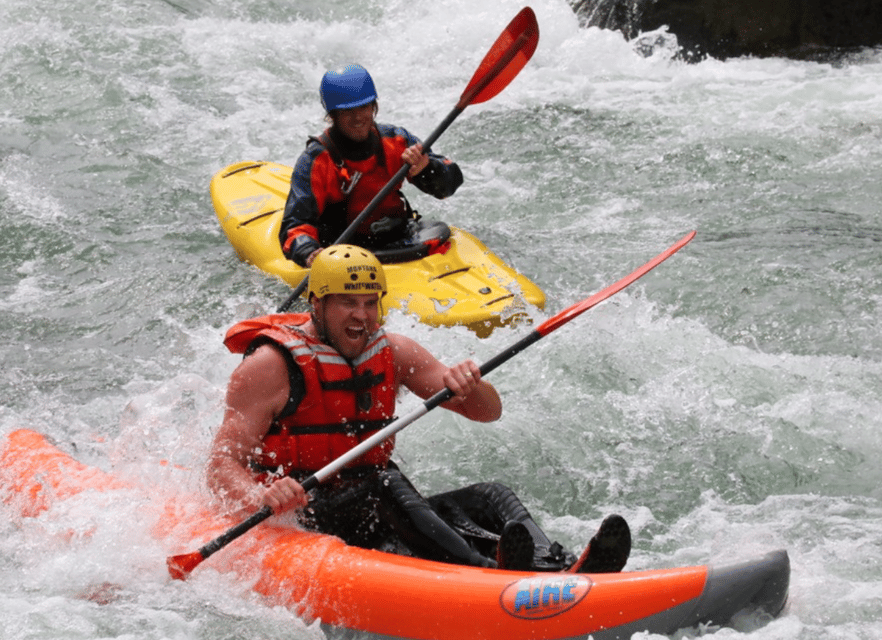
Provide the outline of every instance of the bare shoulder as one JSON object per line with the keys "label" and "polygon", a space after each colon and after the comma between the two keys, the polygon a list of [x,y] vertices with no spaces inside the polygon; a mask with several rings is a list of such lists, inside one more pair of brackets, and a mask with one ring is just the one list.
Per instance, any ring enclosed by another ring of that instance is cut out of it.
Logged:
{"label": "bare shoulder", "polygon": [[268,345],[263,345],[245,357],[231,375],[227,389],[225,416],[217,437],[217,442],[233,443],[237,446],[252,447],[262,435],[266,433],[272,421],[286,405],[290,389],[286,358],[275,347]]}
{"label": "bare shoulder", "polygon": [[416,341],[406,336],[399,334],[388,334],[387,337],[391,346],[397,367],[419,366],[424,366],[436,361],[436,358],[426,349]]}
{"label": "bare shoulder", "polygon": [[438,359],[425,348],[413,339],[399,334],[389,334],[389,341],[392,348],[395,364],[397,381],[423,398],[443,387],[441,378],[447,369]]}
{"label": "bare shoulder", "polygon": [[251,353],[244,357],[238,368],[255,369],[287,367],[287,363],[285,358],[282,354],[279,346],[268,343],[258,347]]}
{"label": "bare shoulder", "polygon": [[268,344],[259,347],[242,360],[232,374],[230,382],[231,388],[239,387],[250,390],[261,390],[265,393],[270,393],[274,390],[283,387],[287,389],[289,379],[286,359],[276,346]]}
{"label": "bare shoulder", "polygon": [[396,356],[400,353],[411,349],[413,345],[419,345],[414,340],[401,334],[387,332],[386,337],[392,349]]}

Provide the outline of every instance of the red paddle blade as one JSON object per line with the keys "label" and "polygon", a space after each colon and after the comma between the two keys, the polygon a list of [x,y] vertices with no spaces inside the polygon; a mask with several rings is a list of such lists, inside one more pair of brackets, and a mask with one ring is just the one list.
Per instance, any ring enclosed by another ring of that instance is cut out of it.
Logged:
{"label": "red paddle blade", "polygon": [[169,573],[173,579],[181,580],[185,580],[189,575],[204,559],[200,552],[196,552],[168,557],[166,561]]}
{"label": "red paddle blade", "polygon": [[515,17],[500,35],[479,66],[463,93],[457,107],[462,108],[470,104],[476,104],[489,100],[503,90],[514,78],[531,58],[538,44],[539,30],[535,14],[530,7],[525,7]]}
{"label": "red paddle blade", "polygon": [[595,294],[585,300],[562,311],[544,322],[535,330],[540,336],[544,336],[569,321],[628,286],[667,259],[691,241],[697,233],[693,230],[682,238],[676,243],[647,263],[624,278]]}

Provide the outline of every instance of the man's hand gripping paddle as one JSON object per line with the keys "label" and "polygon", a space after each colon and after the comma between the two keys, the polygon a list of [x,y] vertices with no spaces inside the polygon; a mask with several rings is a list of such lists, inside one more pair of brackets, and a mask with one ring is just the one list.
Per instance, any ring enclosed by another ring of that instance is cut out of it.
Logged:
{"label": "man's hand gripping paddle", "polygon": [[[423,142],[423,151],[427,153],[440,136],[469,105],[484,102],[496,96],[512,81],[531,58],[538,44],[539,34],[538,24],[533,10],[528,6],[521,10],[500,35],[484,58],[453,109],[442,122]],[[406,162],[374,197],[336,240],[334,244],[346,243],[362,223],[404,178],[411,166]],[[308,274],[301,281],[290,296],[280,306],[277,311],[281,313],[287,310],[307,287]]]}
{"label": "man's hand gripping paddle", "polygon": [[[692,240],[696,232],[692,231],[666,250],[629,275],[588,298],[567,308],[545,321],[519,341],[481,365],[480,369],[482,377],[551,332],[633,283],[679,250]],[[420,406],[390,424],[304,480],[301,485],[308,491],[339,472],[344,466],[351,462],[444,402],[452,398],[455,394],[446,387],[428,399]],[[233,527],[195,552],[168,557],[167,563],[170,574],[173,578],[183,580],[205,559],[272,515],[272,510],[265,506],[244,521]]]}

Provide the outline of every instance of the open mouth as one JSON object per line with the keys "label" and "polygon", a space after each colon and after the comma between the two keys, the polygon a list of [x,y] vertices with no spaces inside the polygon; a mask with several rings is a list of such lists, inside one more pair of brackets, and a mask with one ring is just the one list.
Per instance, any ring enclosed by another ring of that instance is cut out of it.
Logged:
{"label": "open mouth", "polygon": [[358,340],[364,336],[366,332],[366,328],[362,325],[358,325],[356,326],[350,326],[345,328],[344,332],[347,338],[351,340]]}

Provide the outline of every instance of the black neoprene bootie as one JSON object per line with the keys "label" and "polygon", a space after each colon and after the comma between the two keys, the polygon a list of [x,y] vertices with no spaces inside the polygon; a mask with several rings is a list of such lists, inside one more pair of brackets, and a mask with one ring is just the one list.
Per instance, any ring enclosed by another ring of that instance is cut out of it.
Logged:
{"label": "black neoprene bootie", "polygon": [[592,538],[580,558],[570,567],[569,572],[590,573],[611,573],[620,572],[626,564],[630,553],[631,545],[631,537],[630,530],[624,518],[618,515],[611,515],[603,520],[597,532]]}
{"label": "black neoprene bootie", "polygon": [[534,552],[535,548],[533,538],[525,524],[517,521],[508,521],[504,527],[497,548],[496,560],[499,569],[522,571],[532,570]]}

